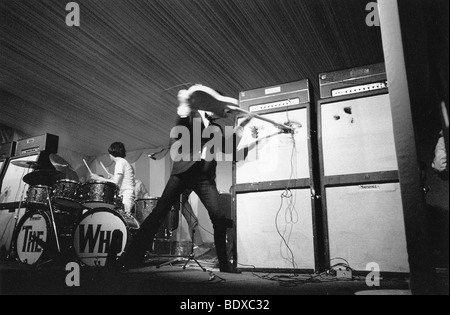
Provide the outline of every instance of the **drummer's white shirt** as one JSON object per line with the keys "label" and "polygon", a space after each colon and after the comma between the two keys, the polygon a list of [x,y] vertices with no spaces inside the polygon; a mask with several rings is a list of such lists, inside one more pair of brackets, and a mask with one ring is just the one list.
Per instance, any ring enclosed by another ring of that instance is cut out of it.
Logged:
{"label": "drummer's white shirt", "polygon": [[123,175],[122,180],[119,184],[118,182],[118,184],[122,193],[124,190],[132,190],[134,193],[135,182],[135,178],[133,169],[126,159],[119,157],[117,157],[115,163],[115,169],[114,174],[117,175],[115,174]]}

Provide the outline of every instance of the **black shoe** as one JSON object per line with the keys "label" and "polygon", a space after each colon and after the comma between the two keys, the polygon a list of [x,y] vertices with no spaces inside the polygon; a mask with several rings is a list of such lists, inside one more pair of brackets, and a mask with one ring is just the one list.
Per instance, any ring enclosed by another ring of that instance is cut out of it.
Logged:
{"label": "black shoe", "polygon": [[236,268],[230,263],[229,263],[224,266],[220,266],[219,268],[220,272],[229,273],[237,274],[241,274],[241,271],[240,271]]}

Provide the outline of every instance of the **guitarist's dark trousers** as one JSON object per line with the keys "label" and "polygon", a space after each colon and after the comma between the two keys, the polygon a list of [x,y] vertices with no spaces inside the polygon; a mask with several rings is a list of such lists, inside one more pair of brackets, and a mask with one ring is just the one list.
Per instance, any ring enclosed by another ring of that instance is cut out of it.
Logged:
{"label": "guitarist's dark trousers", "polygon": [[216,161],[207,162],[203,160],[196,162],[186,171],[179,174],[172,174],[169,179],[163,193],[154,209],[142,224],[139,230],[123,256],[121,260],[124,265],[128,266],[141,263],[147,250],[152,248],[153,242],[155,235],[174,204],[179,201],[180,195],[187,189],[191,189],[196,193],[207,210],[214,229],[214,241],[220,269],[226,269],[229,263],[227,258],[226,235],[227,228],[230,224],[224,213],[221,213],[218,202],[219,198],[219,194],[216,184]]}

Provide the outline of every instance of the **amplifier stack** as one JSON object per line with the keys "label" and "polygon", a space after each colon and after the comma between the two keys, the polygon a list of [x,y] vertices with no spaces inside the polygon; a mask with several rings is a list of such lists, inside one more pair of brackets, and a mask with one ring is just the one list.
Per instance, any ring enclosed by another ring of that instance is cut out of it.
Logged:
{"label": "amplifier stack", "polygon": [[380,270],[386,272],[409,272],[404,221],[393,130],[389,92],[383,63],[363,67],[319,74],[321,100],[317,102],[320,167],[320,176],[326,250],[326,262],[336,263],[334,259],[345,258],[354,270],[366,271],[366,266],[375,263],[380,266]]}
{"label": "amplifier stack", "polygon": [[308,79],[274,86],[240,92],[239,102],[241,108],[275,122],[293,127],[296,132],[284,132],[274,125],[264,120],[254,119],[245,127],[243,136],[238,148],[248,146],[249,148],[245,159],[237,160],[233,165],[233,212],[236,225],[236,255],[238,268],[316,270],[315,251],[315,228],[314,187],[311,144],[309,140],[311,136],[311,93]]}

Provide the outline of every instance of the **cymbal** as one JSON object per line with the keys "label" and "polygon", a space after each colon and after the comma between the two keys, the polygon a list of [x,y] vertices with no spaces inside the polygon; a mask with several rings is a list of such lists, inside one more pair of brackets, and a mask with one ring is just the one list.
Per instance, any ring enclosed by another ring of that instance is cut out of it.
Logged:
{"label": "cymbal", "polygon": [[58,167],[70,167],[70,164],[65,160],[63,158],[56,154],[53,153],[49,155],[50,160],[53,165],[53,166]]}
{"label": "cymbal", "polygon": [[22,167],[25,168],[37,168],[41,166],[36,162],[34,161],[12,161],[11,163],[16,166]]}
{"label": "cymbal", "polygon": [[31,172],[24,176],[23,181],[28,184],[32,186],[37,185],[41,185],[52,186],[59,180],[65,178],[65,176],[62,172],[55,170],[47,170],[43,169],[45,170],[38,170]]}

